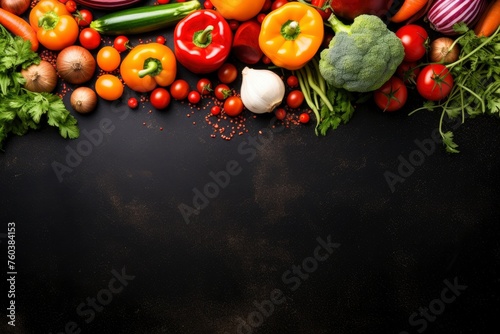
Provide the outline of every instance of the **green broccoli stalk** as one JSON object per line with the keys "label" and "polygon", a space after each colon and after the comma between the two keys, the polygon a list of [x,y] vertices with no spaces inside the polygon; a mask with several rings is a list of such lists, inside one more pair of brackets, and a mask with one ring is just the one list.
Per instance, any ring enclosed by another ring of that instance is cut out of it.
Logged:
{"label": "green broccoli stalk", "polygon": [[321,51],[319,65],[321,74],[329,85],[338,88],[342,88],[352,92],[370,92],[379,88],[394,74],[398,66],[402,63],[404,56],[404,48],[399,38],[387,28],[386,24],[377,16],[364,14],[356,17],[351,25],[347,25],[341,22],[333,13],[328,20],[335,34],[328,47]]}

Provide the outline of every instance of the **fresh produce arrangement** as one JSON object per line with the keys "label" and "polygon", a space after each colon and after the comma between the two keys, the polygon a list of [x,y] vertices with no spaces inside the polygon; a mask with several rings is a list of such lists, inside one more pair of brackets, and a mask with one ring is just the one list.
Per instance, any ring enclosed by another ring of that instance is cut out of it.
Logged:
{"label": "fresh produce arrangement", "polygon": [[[1,0],[0,5],[0,150],[10,135],[22,135],[46,125],[56,127],[62,137],[73,139],[79,136],[78,119],[96,110],[99,103],[124,99],[128,108],[135,109],[146,104],[159,111],[167,110],[181,104],[209,112],[204,119],[213,126],[212,138],[218,136],[226,140],[245,133],[243,122],[249,117],[263,117],[271,113],[283,126],[311,124],[317,136],[325,136],[353,118],[358,104],[369,103],[381,112],[402,112],[411,91],[418,94],[423,106],[408,112],[411,116],[422,110],[435,112],[444,147],[450,154],[459,152],[453,133],[446,129],[446,120],[459,118],[463,121],[481,115],[498,119],[500,115],[500,0],[380,0],[372,1],[350,0],[188,0],[156,0],[153,5],[136,0]],[[199,78],[194,85],[181,76],[186,70]],[[232,131],[218,124],[228,118]]]}

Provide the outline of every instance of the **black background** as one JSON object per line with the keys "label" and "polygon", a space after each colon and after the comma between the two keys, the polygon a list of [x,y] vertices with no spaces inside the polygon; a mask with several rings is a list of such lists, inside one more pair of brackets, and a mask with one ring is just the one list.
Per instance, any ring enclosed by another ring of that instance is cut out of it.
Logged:
{"label": "black background", "polygon": [[[286,298],[251,331],[258,333],[481,333],[497,325],[498,299],[500,159],[498,152],[500,122],[487,116],[468,120],[454,130],[461,154],[449,155],[439,143],[429,155],[420,154],[416,141],[430,141],[439,121],[438,112],[420,112],[408,118],[408,112],[422,104],[413,91],[406,109],[389,115],[381,112],[370,102],[359,107],[350,123],[323,137],[315,137],[313,125],[271,128],[272,114],[247,119],[248,132],[229,141],[211,137],[212,129],[204,120],[209,108],[185,117],[191,110],[186,103],[175,102],[165,111],[152,110],[147,104],[135,111],[127,109],[124,101],[135,94],[127,90],[121,100],[110,103],[101,100],[97,111],[89,115],[76,115],[81,130],[93,131],[103,119],[109,119],[113,128],[60,182],[52,166],[55,161],[64,164],[69,148],[74,150],[85,137],[73,141],[61,139],[55,129],[47,128],[19,137],[10,137],[0,158],[0,224],[3,277],[7,277],[7,222],[16,222],[16,328],[8,326],[6,316],[0,322],[1,333],[60,333],[73,321],[83,333],[238,333],[239,318],[246,320],[257,308],[254,303],[269,300],[273,290],[279,289]],[[200,190],[213,179],[209,174],[224,171],[229,161],[236,161],[241,169],[187,225],[177,207],[182,203],[192,206],[195,188]],[[114,270],[134,277],[92,320],[77,313],[77,306],[108,288]],[[297,286],[281,277],[314,253],[319,238],[341,244]],[[425,158],[392,191],[384,176],[388,171],[397,174],[401,161],[420,156]],[[433,305],[446,307],[424,327],[421,315],[408,322],[413,313]],[[439,303],[443,292],[450,297],[446,281],[463,287],[452,303]],[[2,315],[8,305],[6,279],[2,279]],[[257,151],[243,153],[241,147],[249,148],[253,138],[261,144]],[[180,67],[179,76],[193,82],[197,79]],[[171,30],[162,32],[171,46]]]}

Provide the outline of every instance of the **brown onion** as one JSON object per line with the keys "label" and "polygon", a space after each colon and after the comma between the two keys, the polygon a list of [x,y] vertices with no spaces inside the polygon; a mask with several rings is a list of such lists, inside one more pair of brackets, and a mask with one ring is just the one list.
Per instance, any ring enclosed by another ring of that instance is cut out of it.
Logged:
{"label": "brown onion", "polygon": [[95,109],[97,102],[97,96],[95,92],[91,88],[82,86],[74,90],[70,98],[70,103],[73,109],[79,113],[85,114],[91,112]]}
{"label": "brown onion", "polygon": [[73,45],[65,48],[57,55],[56,66],[57,71],[64,81],[73,84],[81,84],[87,82],[93,77],[96,67],[96,61],[92,54],[86,49],[80,46]]}
{"label": "brown onion", "polygon": [[41,60],[39,64],[34,64],[23,70],[21,72],[26,81],[25,86],[26,89],[35,92],[52,92],[55,88],[57,84],[57,74],[55,68],[47,61]]}
{"label": "brown onion", "polygon": [[456,61],[458,59],[460,50],[457,44],[453,45],[454,41],[453,39],[446,37],[441,37],[436,39],[431,43],[429,56],[431,62],[438,62],[446,64]]}
{"label": "brown onion", "polygon": [[29,8],[31,1],[29,0],[1,0],[0,3],[1,8],[9,12],[10,12],[19,16],[23,14]]}

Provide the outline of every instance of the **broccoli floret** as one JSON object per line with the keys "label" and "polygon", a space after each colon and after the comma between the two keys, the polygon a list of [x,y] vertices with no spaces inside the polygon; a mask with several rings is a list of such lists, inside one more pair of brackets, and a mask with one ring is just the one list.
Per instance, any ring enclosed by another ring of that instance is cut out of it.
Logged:
{"label": "broccoli floret", "polygon": [[387,28],[386,24],[377,16],[364,14],[356,17],[350,26],[343,23],[333,13],[328,20],[334,30],[335,34],[328,47],[320,53],[320,59],[319,63],[320,71],[326,82],[332,86],[354,92],[367,92],[375,90],[382,86],[394,73],[403,60],[404,56],[404,48],[399,38]]}

